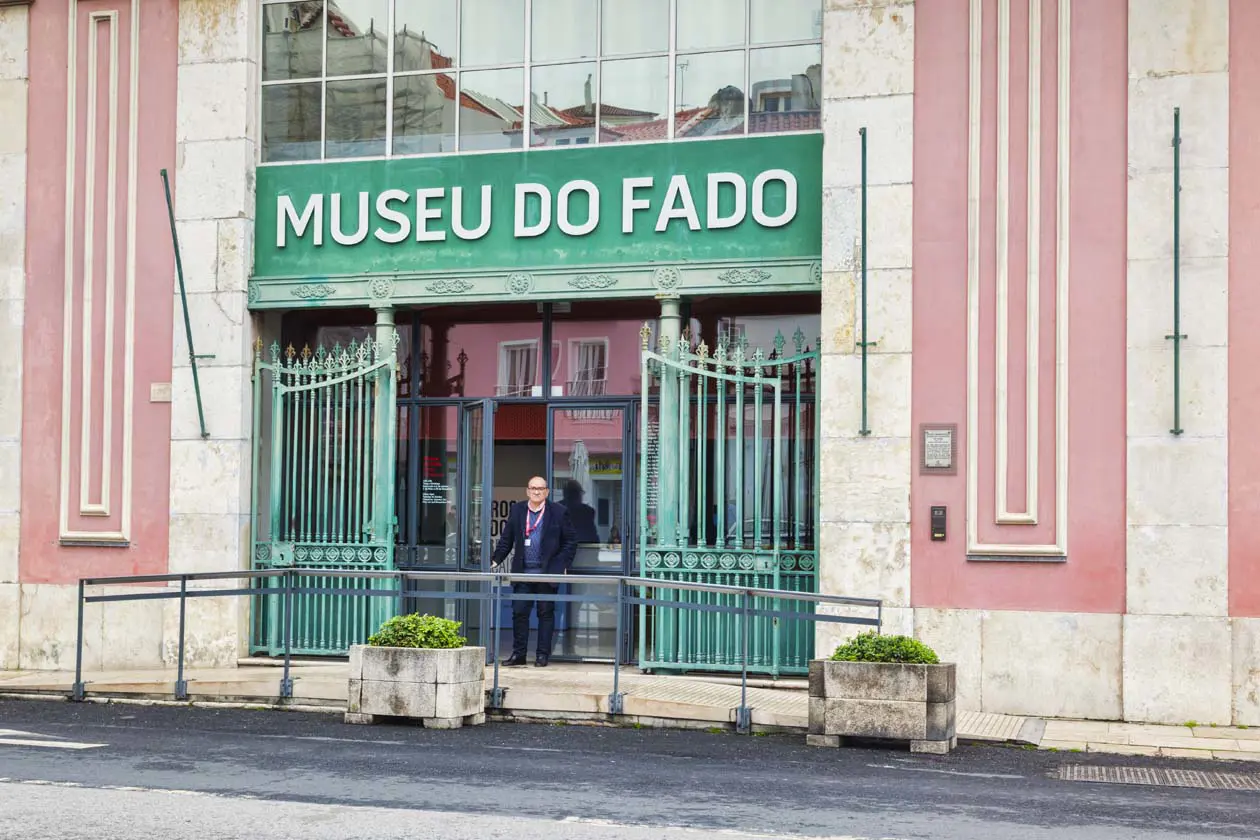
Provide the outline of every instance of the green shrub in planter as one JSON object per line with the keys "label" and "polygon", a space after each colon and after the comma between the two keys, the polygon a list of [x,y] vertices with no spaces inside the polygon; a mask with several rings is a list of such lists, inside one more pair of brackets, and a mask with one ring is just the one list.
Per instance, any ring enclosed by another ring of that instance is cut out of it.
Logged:
{"label": "green shrub in planter", "polygon": [[830,659],[837,661],[868,662],[914,664],[940,664],[937,655],[931,648],[915,639],[905,636],[887,636],[871,631],[857,636],[847,643],[837,647]]}
{"label": "green shrub in planter", "polygon": [[462,623],[430,615],[415,614],[395,616],[385,621],[377,632],[368,639],[368,645],[379,647],[419,648],[430,649],[447,649],[464,647],[466,639],[458,634]]}

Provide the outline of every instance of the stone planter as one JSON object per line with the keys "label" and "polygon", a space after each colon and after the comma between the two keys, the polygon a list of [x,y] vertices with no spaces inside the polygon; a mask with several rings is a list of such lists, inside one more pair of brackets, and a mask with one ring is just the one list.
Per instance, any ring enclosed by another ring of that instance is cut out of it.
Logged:
{"label": "stone planter", "polygon": [[345,723],[371,724],[378,716],[420,719],[427,728],[457,728],[465,724],[477,725],[485,722],[485,648],[421,649],[356,645],[351,647],[349,659],[349,694]]}
{"label": "stone planter", "polygon": [[809,663],[808,743],[815,746],[839,747],[846,737],[908,741],[912,752],[946,754],[956,746],[955,664],[924,665],[814,660]]}

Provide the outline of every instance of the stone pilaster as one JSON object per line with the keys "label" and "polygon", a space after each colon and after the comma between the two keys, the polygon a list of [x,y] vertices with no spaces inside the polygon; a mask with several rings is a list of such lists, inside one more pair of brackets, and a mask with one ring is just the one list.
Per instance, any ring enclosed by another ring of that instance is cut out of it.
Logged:
{"label": "stone pilaster", "polygon": [[[1227,511],[1228,328],[1229,0],[1129,0],[1127,418],[1127,612],[1124,621],[1124,718],[1143,721],[1229,723],[1231,702],[1231,644],[1227,610],[1228,580]],[[1174,258],[1173,126],[1176,107],[1181,119],[1180,267],[1181,271],[1181,434],[1173,434],[1174,412],[1173,292]]]}
{"label": "stone pilaster", "polygon": [[[246,298],[247,280],[252,268],[258,62],[256,52],[257,4],[251,0],[180,0],[177,132],[177,166],[174,174],[175,212],[182,250],[194,347],[198,360],[201,395],[208,437],[201,435],[178,286],[173,301],[176,314],[172,400],[170,572],[221,571],[248,567],[251,458],[251,346],[254,336]],[[189,604],[188,661],[200,664],[229,664],[245,649],[245,600],[207,599]],[[173,611],[167,616],[166,655],[174,657]]]}
{"label": "stone pilaster", "polygon": [[[910,600],[911,326],[914,37],[914,0],[827,0],[824,22],[824,181],[822,317],[820,590],[825,593],[884,598],[886,632],[911,632]],[[867,341],[875,344],[868,348],[868,435],[861,435],[861,131],[864,127],[868,144]],[[849,634],[839,625],[820,624],[816,636],[818,656],[827,655],[838,637]]]}
{"label": "stone pilaster", "polygon": [[28,11],[25,6],[0,8],[0,123],[6,127],[0,134],[0,239],[0,670],[17,666],[19,605],[18,558],[20,524],[23,337],[24,333],[26,192],[27,176]]}

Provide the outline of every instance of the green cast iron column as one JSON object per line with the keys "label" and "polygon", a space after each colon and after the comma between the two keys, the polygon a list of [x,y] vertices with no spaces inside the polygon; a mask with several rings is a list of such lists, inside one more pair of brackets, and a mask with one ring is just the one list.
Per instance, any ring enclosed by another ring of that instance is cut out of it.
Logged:
{"label": "green cast iron column", "polygon": [[[679,380],[675,371],[666,370],[661,378],[658,416],[659,476],[658,541],[663,545],[677,545],[680,532],[680,519],[683,515],[679,509],[679,462],[675,455],[678,451],[679,439]],[[661,310],[658,341],[661,354],[669,358],[678,358],[681,333],[680,300],[675,296],[660,296]]]}
{"label": "green cast iron column", "polygon": [[[375,501],[373,512],[373,539],[390,547],[393,543],[393,511],[396,437],[395,431],[396,415],[394,388],[394,366],[390,365],[380,371],[376,379],[374,434],[376,460],[374,466]],[[395,344],[394,310],[387,306],[376,309],[375,338],[381,359],[394,352]]]}

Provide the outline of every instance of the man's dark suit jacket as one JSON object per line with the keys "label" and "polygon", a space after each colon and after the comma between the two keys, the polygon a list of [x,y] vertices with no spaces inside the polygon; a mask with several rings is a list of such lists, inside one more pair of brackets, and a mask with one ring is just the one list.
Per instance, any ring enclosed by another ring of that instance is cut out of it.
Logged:
{"label": "man's dark suit jacket", "polygon": [[[542,524],[531,534],[531,539],[541,539],[540,552],[543,574],[564,574],[573,563],[577,547],[576,532],[565,507],[549,500],[545,505]],[[515,549],[510,571],[514,574],[525,573],[525,530],[528,507],[527,502],[517,502],[512,508],[493,555],[493,564],[498,565]]]}

